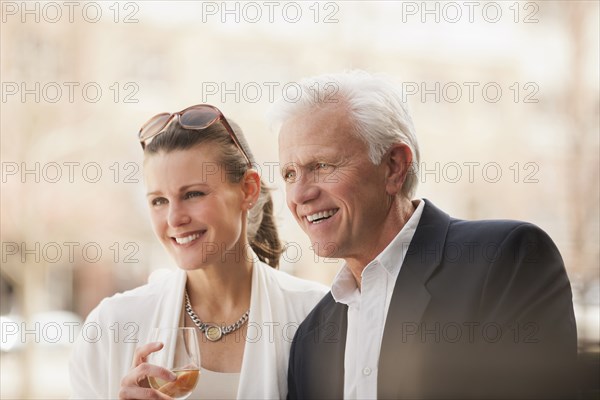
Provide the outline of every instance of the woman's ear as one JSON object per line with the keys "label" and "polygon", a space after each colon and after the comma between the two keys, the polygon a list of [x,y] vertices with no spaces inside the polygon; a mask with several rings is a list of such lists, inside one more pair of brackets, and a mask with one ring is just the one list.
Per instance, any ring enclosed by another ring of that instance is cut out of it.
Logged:
{"label": "woman's ear", "polygon": [[261,187],[260,177],[258,173],[255,169],[248,169],[245,173],[242,179],[242,189],[244,193],[243,209],[247,211],[255,204],[256,204],[260,193],[260,185]]}
{"label": "woman's ear", "polygon": [[386,165],[387,172],[386,181],[386,190],[388,194],[393,195],[399,194],[406,179],[407,175],[410,171],[412,163],[412,153],[409,147],[406,144],[399,143],[392,145],[384,157],[384,161]]}

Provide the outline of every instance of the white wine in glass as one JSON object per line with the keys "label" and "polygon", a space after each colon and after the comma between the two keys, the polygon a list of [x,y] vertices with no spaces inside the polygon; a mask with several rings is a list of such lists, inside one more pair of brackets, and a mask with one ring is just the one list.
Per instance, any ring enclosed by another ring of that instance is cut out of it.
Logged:
{"label": "white wine in glass", "polygon": [[176,380],[171,382],[155,377],[147,377],[151,387],[177,400],[182,400],[188,398],[196,386],[200,376],[200,355],[196,333],[196,328],[181,328],[155,328],[151,331],[149,341],[152,342],[162,342],[164,346],[162,349],[149,355],[147,361],[152,364],[162,367],[171,371],[177,376]]}

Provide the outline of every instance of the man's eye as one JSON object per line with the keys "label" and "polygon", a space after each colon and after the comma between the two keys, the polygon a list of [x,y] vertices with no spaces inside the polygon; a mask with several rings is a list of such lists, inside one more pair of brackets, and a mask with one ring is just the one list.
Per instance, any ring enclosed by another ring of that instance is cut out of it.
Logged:
{"label": "man's eye", "polygon": [[162,197],[160,197],[152,199],[151,204],[153,206],[157,206],[162,205],[167,203],[167,201],[166,199]]}
{"label": "man's eye", "polygon": [[293,182],[296,178],[296,172],[294,171],[288,171],[283,174],[283,178],[285,182]]}
{"label": "man's eye", "polygon": [[199,197],[204,196],[205,194],[204,192],[194,191],[190,192],[187,192],[184,197],[185,199]]}
{"label": "man's eye", "polygon": [[324,172],[329,172],[333,170],[333,165],[324,162],[320,162],[316,164],[315,169]]}

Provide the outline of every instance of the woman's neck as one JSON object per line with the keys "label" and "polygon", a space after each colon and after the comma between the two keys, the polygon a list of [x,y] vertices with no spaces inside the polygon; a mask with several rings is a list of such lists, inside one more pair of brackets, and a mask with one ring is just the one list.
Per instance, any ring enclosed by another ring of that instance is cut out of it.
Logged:
{"label": "woman's neck", "polygon": [[187,280],[186,287],[192,307],[202,320],[218,322],[238,319],[240,315],[250,307],[250,301],[253,261],[251,252],[248,245],[241,247],[240,251],[231,252],[231,257],[222,257],[216,262],[196,270],[187,271]]}

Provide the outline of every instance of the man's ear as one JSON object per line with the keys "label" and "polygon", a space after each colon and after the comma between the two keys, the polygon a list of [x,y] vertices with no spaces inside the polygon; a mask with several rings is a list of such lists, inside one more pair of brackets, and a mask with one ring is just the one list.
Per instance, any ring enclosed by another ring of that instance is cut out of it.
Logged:
{"label": "man's ear", "polygon": [[260,177],[258,173],[255,169],[248,169],[245,173],[242,179],[241,183],[244,194],[243,209],[247,211],[254,205],[256,204],[260,193]]}
{"label": "man's ear", "polygon": [[384,162],[387,170],[386,183],[386,192],[391,195],[396,195],[401,192],[402,187],[410,170],[412,162],[412,153],[409,147],[406,144],[398,143],[393,145],[392,145],[384,157],[383,163]]}

